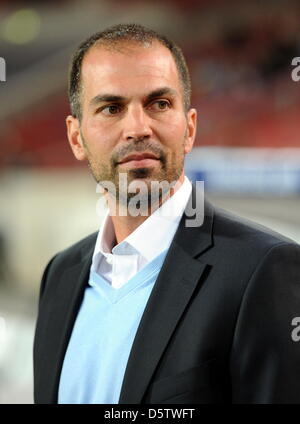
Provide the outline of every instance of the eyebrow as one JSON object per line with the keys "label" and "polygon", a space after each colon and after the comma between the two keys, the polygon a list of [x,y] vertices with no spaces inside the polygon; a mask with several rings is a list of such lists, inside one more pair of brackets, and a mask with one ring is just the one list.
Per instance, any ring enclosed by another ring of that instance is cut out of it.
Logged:
{"label": "eyebrow", "polygon": [[[90,106],[94,106],[102,102],[124,102],[128,99],[127,98],[123,96],[115,95],[107,93],[108,94],[101,94],[97,95],[91,99],[90,104]],[[178,94],[176,90],[169,87],[163,87],[150,92],[146,97],[146,102],[148,102],[154,99],[165,95],[169,95],[173,97],[174,97]]]}

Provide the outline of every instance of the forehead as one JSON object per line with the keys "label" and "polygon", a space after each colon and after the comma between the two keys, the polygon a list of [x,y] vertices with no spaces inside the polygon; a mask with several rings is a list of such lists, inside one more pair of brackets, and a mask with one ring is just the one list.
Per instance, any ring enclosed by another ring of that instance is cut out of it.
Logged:
{"label": "forehead", "polygon": [[162,86],[168,86],[174,88],[179,94],[181,90],[181,86],[175,61],[170,51],[164,46],[157,42],[153,42],[153,44],[145,46],[137,44],[123,44],[113,49],[109,49],[102,46],[93,46],[87,53],[82,62],[81,79],[84,95],[89,97],[101,93],[102,91],[129,96],[132,96],[148,92]]}

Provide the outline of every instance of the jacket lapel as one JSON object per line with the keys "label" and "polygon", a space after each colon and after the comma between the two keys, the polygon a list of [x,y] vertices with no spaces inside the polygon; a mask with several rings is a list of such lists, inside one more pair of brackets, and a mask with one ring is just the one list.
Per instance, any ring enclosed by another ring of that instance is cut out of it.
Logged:
{"label": "jacket lapel", "polygon": [[90,239],[89,247],[85,248],[80,261],[75,265],[66,269],[64,273],[60,276],[61,282],[55,296],[55,304],[52,306],[51,317],[47,316],[47,328],[52,327],[47,332],[47,338],[45,341],[46,346],[50,346],[47,350],[47,363],[54,366],[45,366],[43,381],[43,391],[47,399],[51,399],[50,403],[57,403],[58,399],[58,391],[60,375],[66,350],[68,345],[71,334],[83,297],[85,288],[88,282],[93,250],[95,245],[96,235]]}
{"label": "jacket lapel", "polygon": [[[141,403],[143,397],[153,374],[173,332],[198,284],[206,265],[195,258],[212,245],[212,233],[213,207],[206,201],[204,221],[202,226],[197,228],[185,226],[186,215],[184,214],[180,223],[148,301],[135,337],[128,361],[121,391],[119,403]],[[189,201],[193,201],[196,191],[194,185],[192,195]]]}
{"label": "jacket lapel", "polygon": [[[204,223],[200,228],[185,227],[185,219],[191,219],[184,213],[147,304],[136,334],[127,365],[120,396],[119,403],[140,403],[158,363],[169,340],[194,291],[206,265],[195,258],[212,245],[212,230],[213,210],[211,205],[206,201]],[[58,394],[59,380],[65,354],[76,318],[83,298],[85,288],[88,282],[89,274],[97,233],[95,233],[83,248],[81,261],[69,268],[59,277],[63,283],[59,285],[55,298],[55,305],[51,305],[51,316],[46,315],[47,323],[47,335],[51,335],[44,341],[47,348],[47,363],[54,366],[46,366],[43,375],[43,379],[40,383],[40,389],[44,392],[45,403],[58,403]],[[192,202],[196,192],[194,185],[190,202]]]}

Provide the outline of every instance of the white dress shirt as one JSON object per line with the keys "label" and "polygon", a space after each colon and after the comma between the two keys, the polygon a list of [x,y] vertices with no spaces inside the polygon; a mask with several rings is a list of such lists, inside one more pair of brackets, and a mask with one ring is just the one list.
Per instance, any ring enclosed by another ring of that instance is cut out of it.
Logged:
{"label": "white dress shirt", "polygon": [[148,263],[165,250],[169,248],[192,190],[192,185],[188,178],[185,176],[184,182],[173,195],[162,204],[160,208],[156,209],[146,220],[121,242],[112,248],[115,238],[115,233],[111,217],[108,210],[101,225],[97,238],[93,255],[91,269],[96,272],[108,281],[116,289],[120,288],[142,268]]}

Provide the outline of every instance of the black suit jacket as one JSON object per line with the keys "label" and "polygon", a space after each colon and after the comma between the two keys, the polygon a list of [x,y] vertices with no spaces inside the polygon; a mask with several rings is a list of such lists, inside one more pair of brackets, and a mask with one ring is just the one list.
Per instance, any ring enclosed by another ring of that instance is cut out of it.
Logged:
{"label": "black suit jacket", "polygon": [[[300,342],[293,340],[292,331],[298,331],[292,324],[292,319],[300,315],[300,248],[298,244],[270,230],[237,217],[206,202],[204,224],[199,227],[186,227],[184,213],[145,309],[136,334],[127,365],[120,396],[119,403],[196,403],[300,403]],[[41,284],[39,309],[34,342],[34,390],[36,403],[57,403],[58,387],[63,360],[88,279],[90,265],[97,235],[94,233],[54,257],[45,268]],[[195,197],[195,186],[191,195]]]}

